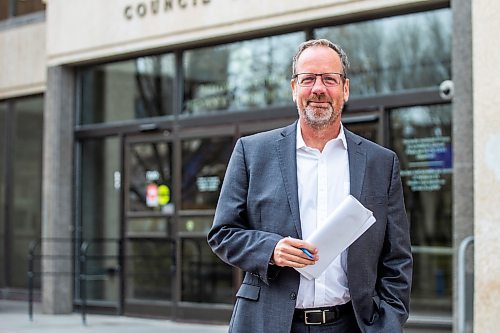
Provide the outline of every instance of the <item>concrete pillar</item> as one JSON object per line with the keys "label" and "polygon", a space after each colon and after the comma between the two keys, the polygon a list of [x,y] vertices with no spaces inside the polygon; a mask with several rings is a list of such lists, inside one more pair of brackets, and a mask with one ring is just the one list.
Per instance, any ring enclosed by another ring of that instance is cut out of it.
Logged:
{"label": "concrete pillar", "polygon": [[500,40],[498,36],[500,29],[500,2],[496,0],[483,0],[481,1],[472,1],[473,55],[474,83],[474,178],[475,184],[474,191],[475,273],[474,324],[474,332],[487,333],[494,333],[499,332],[500,298],[500,262],[498,258],[500,251],[500,111],[500,77],[498,71],[498,65],[500,61]]}
{"label": "concrete pillar", "polygon": [[[72,198],[73,178],[73,151],[74,79],[72,70],[62,66],[48,67],[47,80],[47,88],[45,98],[43,160],[43,166],[42,241],[42,271],[47,273],[42,277],[42,305],[44,313],[58,314],[72,312],[73,297],[72,292],[73,279],[71,274],[72,268],[72,236],[73,216],[72,212],[73,202]],[[51,257],[55,255],[64,257],[57,258]]]}
{"label": "concrete pillar", "polygon": [[[453,180],[453,245],[455,249],[453,283],[453,312],[454,332],[458,332],[458,284],[457,251],[463,239],[473,234],[474,222],[474,185],[473,172],[474,168],[473,159],[473,102],[472,91],[473,87],[472,70],[472,53],[471,0],[453,0],[451,3],[453,19],[452,70],[452,78],[455,90],[453,101],[453,167],[454,171]],[[467,265],[468,277],[472,279],[473,263],[473,258],[470,252],[467,256]]]}

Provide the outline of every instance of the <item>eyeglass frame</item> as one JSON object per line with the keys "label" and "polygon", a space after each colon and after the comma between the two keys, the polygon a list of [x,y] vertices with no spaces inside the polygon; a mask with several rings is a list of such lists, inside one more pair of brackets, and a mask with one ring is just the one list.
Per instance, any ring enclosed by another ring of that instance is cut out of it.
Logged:
{"label": "eyeglass frame", "polygon": [[[323,79],[323,75],[330,74],[334,74],[339,75],[344,83],[347,78],[345,74],[336,72],[320,73],[309,73],[305,72],[307,73],[299,73],[292,75],[292,79],[296,80],[297,84],[302,87],[312,87],[315,85],[318,75],[319,77],[320,75],[322,84],[326,86],[327,87],[336,87],[340,85],[340,83],[337,85],[326,85]],[[314,75],[315,78],[313,83],[311,85],[305,86],[300,84],[297,79],[299,75],[304,75],[302,74]]]}

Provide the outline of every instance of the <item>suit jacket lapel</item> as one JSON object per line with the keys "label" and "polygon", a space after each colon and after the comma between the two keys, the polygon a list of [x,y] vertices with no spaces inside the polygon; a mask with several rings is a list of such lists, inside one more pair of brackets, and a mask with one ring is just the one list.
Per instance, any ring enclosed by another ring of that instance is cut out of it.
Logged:
{"label": "suit jacket lapel", "polygon": [[[350,176],[350,194],[360,201],[363,183],[366,167],[366,151],[363,149],[360,138],[344,128],[348,149],[349,168]],[[352,285],[352,280],[357,278],[355,272],[357,268],[357,262],[356,258],[359,258],[361,249],[355,241],[349,248],[347,259],[347,273],[349,285]]]}
{"label": "suit jacket lapel", "polygon": [[366,165],[366,152],[361,145],[361,140],[351,132],[344,128],[348,149],[349,166],[350,180],[350,194],[354,196],[358,200],[360,200],[361,192],[365,173]]}
{"label": "suit jacket lapel", "polygon": [[295,225],[298,237],[302,238],[298,198],[297,170],[296,159],[296,134],[297,122],[295,122],[291,125],[285,127],[281,133],[281,137],[276,142],[276,147],[278,155],[281,172],[290,208],[293,221]]}

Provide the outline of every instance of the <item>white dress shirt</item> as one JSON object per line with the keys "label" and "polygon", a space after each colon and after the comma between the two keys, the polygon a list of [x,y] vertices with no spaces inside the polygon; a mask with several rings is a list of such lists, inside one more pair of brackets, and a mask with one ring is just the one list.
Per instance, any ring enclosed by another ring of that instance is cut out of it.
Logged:
{"label": "white dress shirt", "polygon": [[[317,149],[306,146],[301,133],[300,121],[297,125],[296,155],[297,165],[298,194],[302,236],[306,240],[313,232],[342,201],[350,192],[349,164],[347,150],[347,144],[342,124],[338,137],[327,142],[322,152]],[[296,303],[296,308],[311,308],[344,304],[350,300],[350,295],[348,287],[346,269],[347,249],[339,255],[320,277],[309,281],[301,275],[299,288]]]}

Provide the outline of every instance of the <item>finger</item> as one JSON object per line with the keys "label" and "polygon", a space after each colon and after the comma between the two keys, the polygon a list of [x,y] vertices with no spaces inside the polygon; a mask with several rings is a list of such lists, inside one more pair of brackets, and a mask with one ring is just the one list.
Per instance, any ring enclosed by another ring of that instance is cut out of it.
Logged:
{"label": "finger", "polygon": [[303,248],[307,250],[312,254],[314,255],[315,254],[318,252],[317,248],[313,245],[303,240],[289,237],[287,237],[285,243],[290,245],[296,248],[301,249]]}
{"label": "finger", "polygon": [[316,255],[317,249],[302,241],[303,240],[292,240],[284,241],[281,245],[280,243],[280,248],[284,253],[288,253],[293,255],[299,257],[312,260],[316,260]]}
{"label": "finger", "polygon": [[314,255],[318,253],[318,249],[313,245],[307,242],[303,241],[302,240],[302,245],[301,243],[300,247],[305,249],[309,251],[310,253]]}
{"label": "finger", "polygon": [[309,258],[300,250],[296,248],[292,247],[282,247],[275,250],[274,260],[275,264],[281,266],[302,267],[306,265],[311,265],[315,263],[315,260]]}

